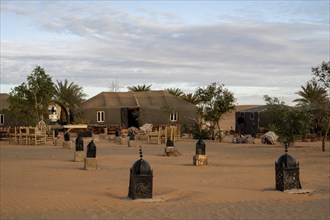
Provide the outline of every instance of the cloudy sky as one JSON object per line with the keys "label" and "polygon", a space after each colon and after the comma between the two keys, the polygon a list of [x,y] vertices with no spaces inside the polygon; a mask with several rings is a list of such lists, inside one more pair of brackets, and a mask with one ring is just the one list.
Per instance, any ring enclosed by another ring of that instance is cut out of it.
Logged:
{"label": "cloudy sky", "polygon": [[238,104],[264,104],[263,95],[267,94],[289,103],[297,97],[296,92],[312,78],[311,68],[329,60],[329,1],[167,1],[31,1],[1,0],[1,92],[9,93],[11,89],[22,83],[37,65],[45,68],[47,74],[51,75],[54,82],[66,79],[83,87],[85,93],[91,97],[103,91],[127,91],[127,86],[144,85],[152,85],[151,89],[179,88],[187,93],[193,93],[197,88],[209,85],[213,82],[223,83],[235,95]]}

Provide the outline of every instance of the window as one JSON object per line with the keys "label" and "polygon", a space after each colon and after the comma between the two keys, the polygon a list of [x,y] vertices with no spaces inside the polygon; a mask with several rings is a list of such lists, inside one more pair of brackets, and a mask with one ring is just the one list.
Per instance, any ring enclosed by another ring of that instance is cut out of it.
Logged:
{"label": "window", "polygon": [[177,121],[178,117],[178,112],[174,112],[170,114],[170,120],[171,122],[176,121]]}
{"label": "window", "polygon": [[0,114],[0,125],[4,125],[4,114]]}
{"label": "window", "polygon": [[241,112],[240,115],[242,117],[244,117],[244,112]]}
{"label": "window", "polygon": [[250,120],[254,120],[254,113],[252,113],[254,112],[250,113]]}
{"label": "window", "polygon": [[105,112],[103,111],[98,111],[97,114],[97,122],[104,122],[105,120]]}

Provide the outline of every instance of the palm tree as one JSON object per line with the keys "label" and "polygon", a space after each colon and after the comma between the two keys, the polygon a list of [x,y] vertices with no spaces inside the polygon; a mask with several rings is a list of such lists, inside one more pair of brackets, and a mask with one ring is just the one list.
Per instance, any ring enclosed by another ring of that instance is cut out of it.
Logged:
{"label": "palm tree", "polygon": [[318,82],[312,81],[309,82],[308,81],[306,87],[302,86],[301,87],[302,90],[297,92],[296,94],[297,94],[302,98],[295,99],[294,102],[297,102],[299,106],[308,106],[313,108],[319,106],[319,104],[323,102],[327,97],[327,91],[323,88],[316,83]]}
{"label": "palm tree", "polygon": [[325,131],[325,134],[322,141],[322,151],[325,151],[325,141],[329,130],[330,122],[330,114],[329,116],[330,108],[330,101],[326,89],[322,87],[314,80],[313,81],[307,82],[307,86],[301,86],[302,90],[296,93],[301,97],[293,101],[298,103],[297,105],[305,108],[313,114],[313,129],[316,133],[320,132]]}
{"label": "palm tree", "polygon": [[185,94],[181,96],[181,100],[182,99],[195,105],[197,105],[199,103],[199,99],[198,98],[195,94],[189,93],[187,94]]}
{"label": "palm tree", "polygon": [[148,85],[147,87],[144,83],[144,85],[140,85],[129,87],[127,87],[129,91],[136,92],[145,91],[149,91],[152,89],[150,89],[152,85]]}
{"label": "palm tree", "polygon": [[85,97],[87,96],[83,91],[82,87],[78,86],[79,85],[74,84],[74,82],[69,83],[67,79],[65,79],[64,82],[60,81],[57,81],[57,85],[55,85],[55,95],[54,102],[59,105],[61,106],[62,110],[64,110],[67,122],[71,122],[70,123],[74,122],[74,113],[77,112],[81,111],[83,101],[85,101]]}
{"label": "palm tree", "polygon": [[166,91],[166,92],[175,96],[180,97],[183,95],[184,95],[184,93],[181,89],[177,88],[170,88],[163,90]]}

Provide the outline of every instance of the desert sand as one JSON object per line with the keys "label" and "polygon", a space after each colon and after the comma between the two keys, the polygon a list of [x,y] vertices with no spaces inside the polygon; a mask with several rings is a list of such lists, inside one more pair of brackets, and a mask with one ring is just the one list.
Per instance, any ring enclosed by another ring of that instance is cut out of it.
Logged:
{"label": "desert sand", "polygon": [[[330,198],[329,194],[330,166],[329,144],[326,148],[326,152],[321,152],[321,142],[297,142],[289,151],[300,164],[300,178],[302,187],[307,193],[293,194],[275,190],[275,173],[274,162],[285,150],[279,145],[263,145],[258,138],[255,144],[231,144],[231,136],[227,136],[222,143],[206,140],[206,153],[208,157],[209,166],[192,166],[196,141],[185,136],[175,142],[175,146],[183,155],[175,157],[163,157],[165,144],[159,145],[155,143],[148,144],[146,139],[137,140],[137,146],[142,145],[144,159],[148,161],[153,170],[153,199],[127,200],[129,181],[129,171],[134,162],[139,159],[139,148],[116,144],[112,141],[95,137],[95,141],[100,169],[94,170],[84,170],[84,162],[74,162],[74,149],[64,149],[61,144],[54,145],[51,141],[44,145],[35,146],[17,145],[10,144],[6,141],[1,141],[1,219],[329,219],[330,213]],[[89,140],[85,139],[85,150]]]}

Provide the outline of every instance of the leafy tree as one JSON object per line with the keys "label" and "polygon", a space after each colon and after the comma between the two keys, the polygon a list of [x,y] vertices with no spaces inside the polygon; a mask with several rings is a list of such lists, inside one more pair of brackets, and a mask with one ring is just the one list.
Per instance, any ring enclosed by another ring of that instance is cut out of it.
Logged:
{"label": "leafy tree", "polygon": [[188,94],[184,94],[181,96],[181,100],[182,99],[195,105],[197,105],[199,103],[199,99],[198,98],[195,94],[189,93]]}
{"label": "leafy tree", "polygon": [[13,122],[12,126],[34,125],[36,120],[35,121],[35,116],[34,111],[30,110],[33,109],[31,105],[32,102],[31,95],[25,82],[11,90],[8,100],[9,104],[9,109],[8,113],[13,120]]}
{"label": "leafy tree", "polygon": [[48,105],[51,101],[54,91],[54,86],[52,80],[50,76],[46,74],[45,70],[38,65],[27,78],[27,83],[23,83],[19,86],[15,87],[9,94],[9,100],[11,113],[16,119],[16,120],[28,125],[36,124],[39,121],[48,116],[48,110],[47,112]]}
{"label": "leafy tree", "polygon": [[149,91],[151,90],[151,86],[153,85],[148,85],[148,86],[144,84],[145,85],[140,85],[129,87],[127,87],[129,91],[136,92],[145,91]]}
{"label": "leafy tree", "polygon": [[296,93],[301,97],[294,100],[294,102],[296,102],[298,107],[299,106],[304,107],[304,108],[312,113],[314,122],[313,125],[313,132],[317,133],[322,131],[322,124],[324,120],[326,106],[327,100],[328,99],[326,90],[319,85],[316,81],[310,81],[306,83],[306,86],[301,86],[301,90]]}
{"label": "leafy tree", "polygon": [[79,86],[73,82],[69,83],[65,78],[64,82],[61,81],[57,81],[57,85],[55,85],[55,87],[54,102],[61,106],[62,110],[64,110],[66,117],[67,122],[74,123],[74,115],[77,114],[82,113],[82,104],[85,99],[86,95],[83,91],[82,87]]}
{"label": "leafy tree", "polygon": [[312,68],[312,75],[315,77],[311,80],[319,85],[318,86],[323,88],[327,96],[318,103],[318,107],[319,107],[316,112],[316,118],[318,118],[319,122],[322,126],[319,126],[322,128],[322,132],[324,132],[324,135],[322,141],[322,151],[325,151],[325,142],[328,136],[330,127],[330,99],[329,101],[330,93],[330,61],[327,62],[323,61],[322,64],[316,67]]}
{"label": "leafy tree", "polygon": [[228,89],[224,88],[224,84],[219,84],[215,82],[205,88],[200,87],[196,90],[195,95],[199,101],[197,108],[198,112],[202,119],[202,120],[207,121],[211,123],[211,129],[214,129],[216,125],[219,131],[218,135],[219,141],[222,141],[220,126],[220,119],[225,113],[230,111],[234,109],[235,105],[234,106],[235,99],[233,94]]}
{"label": "leafy tree", "polygon": [[163,90],[167,92],[168,92],[168,93],[178,97],[182,97],[180,96],[184,95],[184,93],[181,89],[177,88],[170,88]]}
{"label": "leafy tree", "polygon": [[328,89],[328,93],[329,92],[330,84],[330,61],[327,62],[323,61],[321,65],[312,68],[312,74],[316,77],[315,80],[322,83],[324,86],[324,87]]}
{"label": "leafy tree", "polygon": [[276,133],[279,137],[279,141],[284,145],[288,146],[292,146],[296,140],[297,140],[304,134],[309,131],[311,124],[311,114],[302,107],[293,107],[287,106],[284,102],[280,102],[278,98],[272,98],[266,95],[264,96],[267,106],[267,112],[270,116],[271,121],[270,122],[270,129]]}

